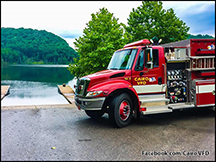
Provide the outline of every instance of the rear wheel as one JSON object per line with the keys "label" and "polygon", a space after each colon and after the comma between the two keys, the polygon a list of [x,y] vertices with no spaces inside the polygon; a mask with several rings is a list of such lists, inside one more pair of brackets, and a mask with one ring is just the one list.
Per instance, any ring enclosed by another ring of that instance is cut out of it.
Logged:
{"label": "rear wheel", "polygon": [[115,127],[124,127],[130,124],[132,119],[132,111],[133,104],[132,106],[132,101],[128,94],[124,93],[121,94],[117,96],[115,96],[111,102],[109,110],[109,117],[112,123]]}
{"label": "rear wheel", "polygon": [[102,110],[85,110],[86,114],[90,117],[94,119],[96,119],[101,118],[104,114],[105,112]]}

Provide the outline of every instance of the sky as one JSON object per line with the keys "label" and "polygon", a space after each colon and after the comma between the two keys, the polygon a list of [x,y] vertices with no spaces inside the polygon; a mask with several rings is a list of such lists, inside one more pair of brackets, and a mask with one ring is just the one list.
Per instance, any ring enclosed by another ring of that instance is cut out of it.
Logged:
{"label": "sky", "polygon": [[[142,1],[1,1],[1,27],[9,27],[18,28],[22,27],[48,31],[53,33],[65,39],[70,46],[75,49],[73,42],[83,34],[83,30],[88,22],[91,21],[91,15],[92,13],[96,14],[99,10],[99,9],[104,7],[107,8],[110,13],[113,13],[114,18],[119,18],[118,23],[123,23],[127,25],[127,18],[129,18],[129,15],[133,8],[136,9],[141,5],[142,5]],[[188,27],[190,27],[189,34],[197,35],[198,34],[207,34],[215,37],[215,1],[163,1],[163,8],[166,10],[172,7],[177,17],[184,22],[185,22]]]}

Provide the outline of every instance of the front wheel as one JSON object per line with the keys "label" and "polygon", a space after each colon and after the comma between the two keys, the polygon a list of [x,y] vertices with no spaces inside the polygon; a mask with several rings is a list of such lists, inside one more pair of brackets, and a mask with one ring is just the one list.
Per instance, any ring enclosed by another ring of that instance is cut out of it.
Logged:
{"label": "front wheel", "polygon": [[132,108],[133,106],[132,101],[128,94],[124,93],[121,94],[117,96],[115,96],[111,102],[109,109],[109,117],[112,123],[115,127],[120,127],[118,128],[124,127],[130,124],[132,119]]}

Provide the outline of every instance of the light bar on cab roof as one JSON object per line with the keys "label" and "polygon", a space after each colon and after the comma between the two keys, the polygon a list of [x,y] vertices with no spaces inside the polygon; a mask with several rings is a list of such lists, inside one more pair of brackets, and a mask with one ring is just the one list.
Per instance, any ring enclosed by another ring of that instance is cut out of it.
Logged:
{"label": "light bar on cab roof", "polygon": [[141,40],[127,44],[123,47],[123,48],[135,46],[142,46],[150,44],[150,41],[148,39],[145,39]]}

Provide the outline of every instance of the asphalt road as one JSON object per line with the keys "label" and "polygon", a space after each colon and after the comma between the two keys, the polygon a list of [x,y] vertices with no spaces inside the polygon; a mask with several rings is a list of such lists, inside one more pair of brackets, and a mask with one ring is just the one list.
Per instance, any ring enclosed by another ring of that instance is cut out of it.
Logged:
{"label": "asphalt road", "polygon": [[118,129],[112,127],[106,114],[100,120],[96,121],[90,118],[83,112],[72,106],[61,105],[61,106],[28,106],[24,108],[4,107],[1,108],[1,161],[57,161],[57,160],[93,161],[100,160],[105,161],[122,160],[132,161],[163,160],[176,161],[181,160],[194,161],[198,160],[215,161],[215,112],[208,109],[189,109],[181,111],[177,111],[172,113],[142,116],[140,122],[134,122],[127,127]]}

